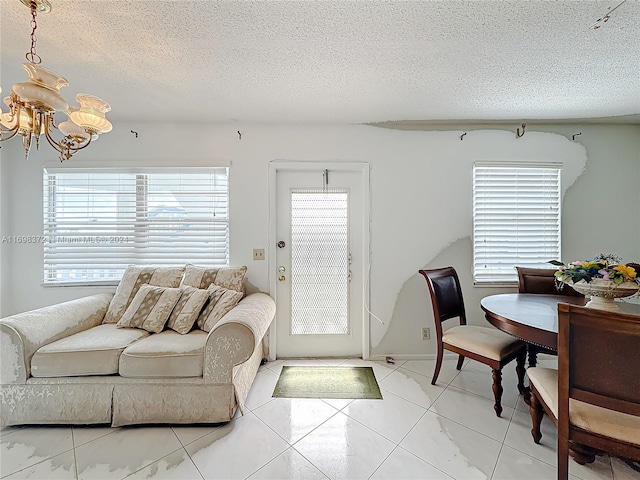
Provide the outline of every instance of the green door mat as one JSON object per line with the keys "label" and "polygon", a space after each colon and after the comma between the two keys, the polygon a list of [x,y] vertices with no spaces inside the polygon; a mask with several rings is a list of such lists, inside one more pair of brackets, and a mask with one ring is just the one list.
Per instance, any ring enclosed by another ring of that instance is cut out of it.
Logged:
{"label": "green door mat", "polygon": [[284,366],[274,390],[272,397],[289,398],[315,398],[338,399],[383,399],[380,390],[371,367],[325,367],[290,366]]}

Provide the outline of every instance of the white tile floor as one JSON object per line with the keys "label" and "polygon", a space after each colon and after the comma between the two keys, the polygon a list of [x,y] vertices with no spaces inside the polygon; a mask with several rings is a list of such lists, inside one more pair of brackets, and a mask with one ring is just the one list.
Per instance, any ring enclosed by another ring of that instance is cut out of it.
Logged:
{"label": "white tile floor", "polygon": [[[493,414],[490,371],[484,366],[468,360],[461,372],[456,371],[454,361],[445,361],[437,386],[429,384],[434,361],[400,361],[393,365],[359,360],[306,360],[269,363],[260,370],[247,400],[248,411],[228,424],[219,426],[175,427],[166,426],[117,428],[93,427],[38,427],[6,428],[1,431],[0,477],[12,479],[103,479],[142,478],[195,480],[202,479],[505,479],[554,479],[556,430],[552,423],[544,418],[542,445],[533,444],[530,433],[530,420],[527,408],[517,394],[515,370],[510,364],[504,371],[504,410],[501,419]],[[273,399],[271,395],[281,369],[284,364],[337,365],[371,365],[385,397],[381,400]],[[639,479],[640,475],[620,460],[603,456],[590,466],[570,465],[571,478],[624,480]]]}

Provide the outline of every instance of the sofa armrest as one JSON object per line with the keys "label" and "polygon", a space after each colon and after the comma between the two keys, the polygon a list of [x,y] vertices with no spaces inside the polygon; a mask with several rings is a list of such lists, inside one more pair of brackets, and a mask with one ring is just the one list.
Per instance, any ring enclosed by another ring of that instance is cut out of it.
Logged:
{"label": "sofa armrest", "polygon": [[113,294],[105,293],[90,296],[41,308],[0,319],[0,380],[2,384],[15,383],[24,384],[30,375],[30,364],[33,354],[42,346],[100,324],[105,315]]}
{"label": "sofa armrest", "polygon": [[247,361],[251,356],[255,348],[259,346],[275,315],[275,303],[271,297],[263,293],[254,293],[247,296],[222,318],[210,332],[205,347],[204,370],[204,380],[209,383],[232,383],[233,367]]}

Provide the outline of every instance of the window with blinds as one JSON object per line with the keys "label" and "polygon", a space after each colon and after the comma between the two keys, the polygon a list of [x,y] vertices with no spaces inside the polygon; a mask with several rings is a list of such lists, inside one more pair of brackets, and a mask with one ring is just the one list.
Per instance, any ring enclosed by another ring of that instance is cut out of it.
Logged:
{"label": "window with blinds", "polygon": [[44,284],[112,284],[118,281],[128,265],[182,265],[189,263],[200,265],[228,265],[229,222],[228,217],[228,168],[200,168],[140,170],[92,169],[46,169],[44,175]]}
{"label": "window with blinds", "polygon": [[518,281],[515,266],[542,268],[551,268],[547,261],[560,259],[561,199],[561,166],[554,164],[550,165],[504,166],[476,163],[473,169],[473,269],[475,284],[511,284]]}

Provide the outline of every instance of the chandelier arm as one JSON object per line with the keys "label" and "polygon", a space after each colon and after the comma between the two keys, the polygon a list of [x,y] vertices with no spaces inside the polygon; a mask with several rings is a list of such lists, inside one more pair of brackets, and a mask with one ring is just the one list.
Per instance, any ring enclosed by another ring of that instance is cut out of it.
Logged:
{"label": "chandelier arm", "polygon": [[16,93],[12,90],[9,97],[9,106],[10,110],[9,112],[13,118],[15,116],[19,117],[22,106],[20,99]]}
{"label": "chandelier arm", "polygon": [[62,154],[64,149],[63,148],[60,143],[56,142],[56,141],[52,136],[50,132],[50,123],[48,120],[44,125],[44,130],[45,136],[50,145],[57,151]]}
{"label": "chandelier arm", "polygon": [[[7,127],[2,127],[2,131],[0,133],[0,141],[4,142],[11,139],[17,135],[19,131],[19,127],[20,127],[19,123],[17,122],[15,127],[11,129],[5,128]],[[1,133],[10,133],[10,135],[6,137],[2,137]]]}
{"label": "chandelier arm", "polygon": [[[21,104],[18,100],[13,92],[11,94],[11,99],[9,117],[11,121],[15,121],[15,126],[12,128],[10,128],[0,125],[0,141],[6,141],[11,139],[19,132],[20,128]],[[10,133],[10,135],[6,137],[2,138],[2,133]]]}
{"label": "chandelier arm", "polygon": [[79,151],[85,148],[91,144],[92,140],[92,136],[93,135],[89,134],[88,139],[85,143],[77,143],[78,146],[72,148],[74,154]]}
{"label": "chandelier arm", "polygon": [[49,122],[52,128],[59,131],[59,128],[55,121],[55,112],[50,112],[52,113],[48,114]]}
{"label": "chandelier arm", "polygon": [[69,159],[79,151],[87,147],[91,143],[92,139],[91,133],[88,134],[88,139],[84,142],[78,142],[76,138],[66,135],[59,143],[54,139],[51,133],[51,127],[56,128],[50,115],[49,116],[44,128],[45,137],[51,146],[60,154],[59,158],[61,162]]}
{"label": "chandelier arm", "polygon": [[55,118],[54,114],[49,114],[48,117],[48,121],[55,130],[59,130],[58,126],[55,123]]}

